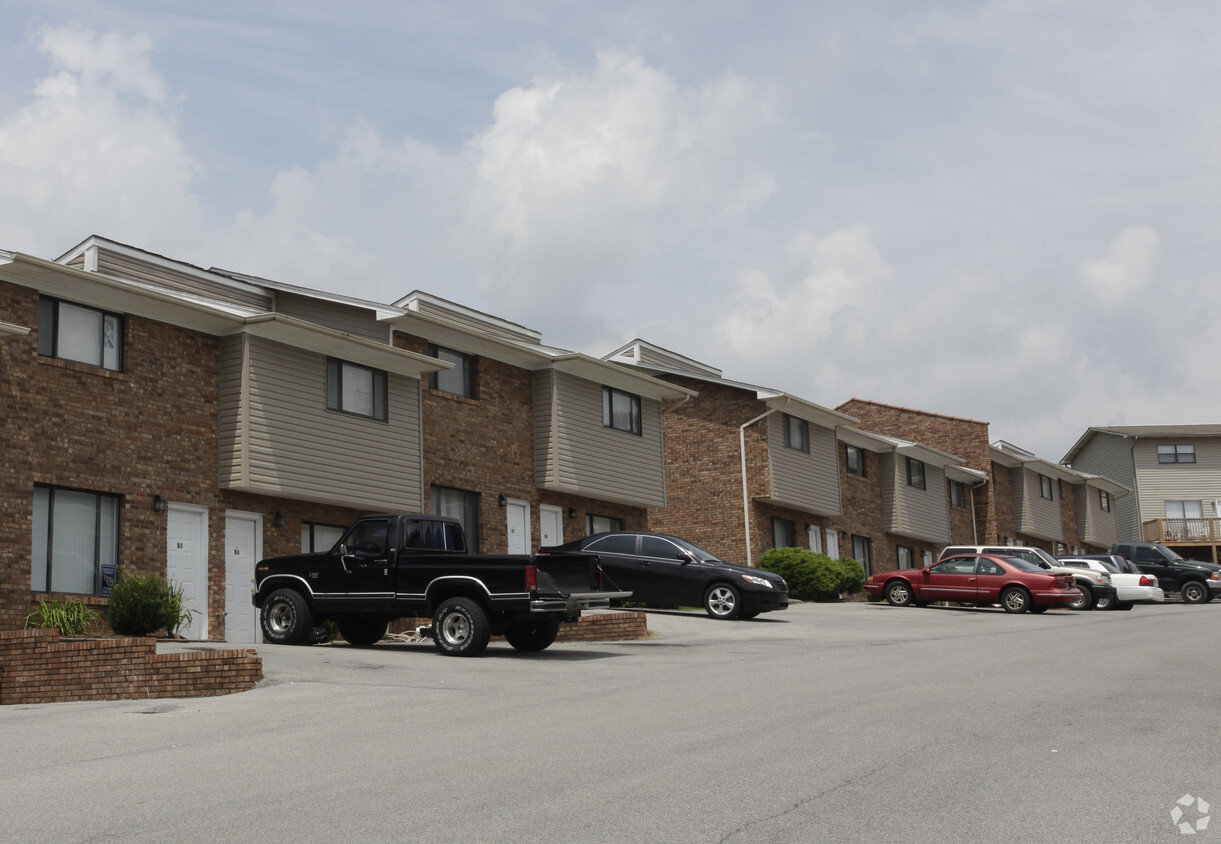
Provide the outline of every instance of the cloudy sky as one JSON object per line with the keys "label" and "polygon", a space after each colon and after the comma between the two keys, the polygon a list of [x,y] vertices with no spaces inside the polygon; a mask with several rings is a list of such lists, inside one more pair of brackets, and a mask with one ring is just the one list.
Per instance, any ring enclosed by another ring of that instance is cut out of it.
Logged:
{"label": "cloudy sky", "polygon": [[388,303],[418,288],[542,331],[546,343],[601,356],[637,336],[722,369],[728,378],[782,389],[828,407],[858,397],[991,422],[991,434],[1057,461],[1089,425],[1221,422],[1216,315],[1221,311],[1221,5],[1212,0],[877,0],[873,2],[722,0],[580,3],[545,0],[454,3],[176,0],[0,0],[0,248],[55,258],[92,233],[185,260]]}

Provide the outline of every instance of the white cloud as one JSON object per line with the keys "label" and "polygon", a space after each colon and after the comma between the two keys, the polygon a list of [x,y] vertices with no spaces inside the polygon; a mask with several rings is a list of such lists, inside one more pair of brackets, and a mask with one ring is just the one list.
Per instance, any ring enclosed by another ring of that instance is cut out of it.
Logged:
{"label": "white cloud", "polygon": [[1104,305],[1112,308],[1124,304],[1153,284],[1162,263],[1161,236],[1150,227],[1138,226],[1124,229],[1114,237],[1104,258],[1083,261],[1080,266],[1078,277],[1087,289]]}

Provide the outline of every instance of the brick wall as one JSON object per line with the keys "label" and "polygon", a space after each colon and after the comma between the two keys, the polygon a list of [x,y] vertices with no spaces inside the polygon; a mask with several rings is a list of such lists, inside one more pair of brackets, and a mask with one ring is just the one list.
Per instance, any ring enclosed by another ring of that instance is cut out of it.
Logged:
{"label": "brick wall", "polygon": [[249,690],[262,679],[262,660],[253,649],[239,649],[157,655],[155,638],[126,638],[61,641],[57,630],[34,629],[0,633],[0,705],[60,702],[64,701],[188,697],[226,694]]}

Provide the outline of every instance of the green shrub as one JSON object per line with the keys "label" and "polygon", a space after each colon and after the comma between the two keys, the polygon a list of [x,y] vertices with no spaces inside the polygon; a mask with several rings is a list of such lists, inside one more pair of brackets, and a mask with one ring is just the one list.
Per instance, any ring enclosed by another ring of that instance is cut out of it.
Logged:
{"label": "green shrub", "polygon": [[61,635],[67,637],[78,637],[84,635],[92,625],[101,619],[99,614],[79,600],[45,602],[40,599],[38,608],[31,611],[25,618],[24,628],[37,628],[58,629]]}
{"label": "green shrub", "polygon": [[861,591],[865,577],[864,569],[857,561],[849,559],[833,560],[826,555],[799,548],[775,548],[764,553],[759,559],[759,567],[782,575],[788,584],[791,596],[800,600],[811,601],[837,601],[842,594],[849,594]]}
{"label": "green shrub", "polygon": [[163,629],[171,635],[190,620],[194,611],[184,607],[181,587],[168,585],[160,576],[131,573],[119,576],[110,595],[109,620],[114,632],[128,636],[146,636]]}

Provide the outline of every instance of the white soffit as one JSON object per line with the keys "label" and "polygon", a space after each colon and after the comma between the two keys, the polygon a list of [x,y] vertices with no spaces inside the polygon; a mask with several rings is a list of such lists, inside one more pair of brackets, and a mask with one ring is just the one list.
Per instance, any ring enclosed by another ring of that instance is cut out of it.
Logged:
{"label": "white soffit", "polygon": [[850,425],[858,421],[856,418],[788,394],[767,390],[757,389],[756,394],[758,399],[763,401],[769,409],[779,410],[807,421],[833,430],[839,426]]}
{"label": "white soffit", "polygon": [[279,314],[265,314],[245,319],[239,329],[227,333],[243,332],[287,345],[406,376],[417,378],[424,374],[451,369],[453,364],[294,318]]}
{"label": "white soffit", "polygon": [[0,338],[16,336],[25,336],[29,334],[31,329],[8,322],[0,320]]}

